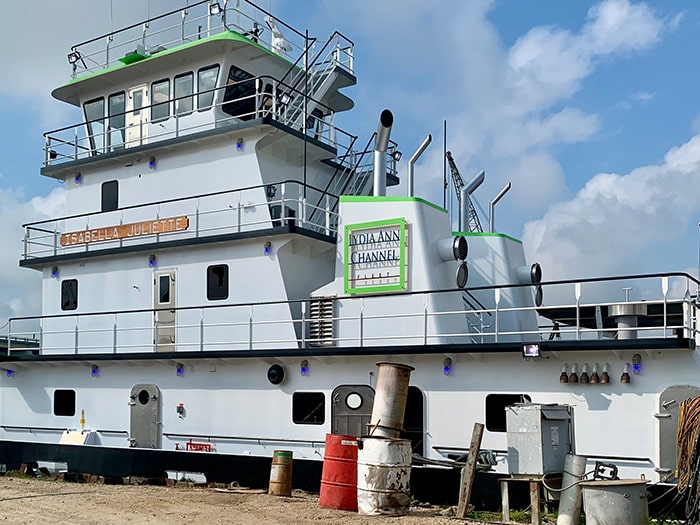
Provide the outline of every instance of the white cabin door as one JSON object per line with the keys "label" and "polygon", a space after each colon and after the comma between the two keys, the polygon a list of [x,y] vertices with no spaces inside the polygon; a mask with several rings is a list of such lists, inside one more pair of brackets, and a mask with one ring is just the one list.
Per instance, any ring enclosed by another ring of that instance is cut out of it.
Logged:
{"label": "white cabin door", "polygon": [[159,352],[168,352],[175,351],[176,335],[175,323],[176,319],[176,274],[175,270],[164,270],[154,272],[154,340],[155,350]]}
{"label": "white cabin door", "polygon": [[148,108],[148,92],[147,85],[143,84],[132,88],[128,90],[126,121],[127,147],[133,147],[148,143],[147,142]]}

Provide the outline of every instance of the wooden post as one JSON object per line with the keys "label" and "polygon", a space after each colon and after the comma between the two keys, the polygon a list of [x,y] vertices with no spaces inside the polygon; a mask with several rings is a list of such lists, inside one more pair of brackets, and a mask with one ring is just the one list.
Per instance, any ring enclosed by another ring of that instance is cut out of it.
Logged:
{"label": "wooden post", "polygon": [[484,429],[484,424],[476,422],[474,425],[469,452],[463,472],[457,512],[456,516],[459,518],[465,518],[468,511],[470,497],[472,488],[474,481],[476,469],[476,465],[480,448]]}

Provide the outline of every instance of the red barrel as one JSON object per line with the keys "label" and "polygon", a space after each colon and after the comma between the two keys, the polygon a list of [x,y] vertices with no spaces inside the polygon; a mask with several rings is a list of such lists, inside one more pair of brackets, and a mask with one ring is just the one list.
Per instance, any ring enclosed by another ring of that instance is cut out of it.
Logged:
{"label": "red barrel", "polygon": [[357,462],[358,450],[356,437],[350,436],[326,434],[326,442],[319,502],[319,506],[338,509],[357,511]]}

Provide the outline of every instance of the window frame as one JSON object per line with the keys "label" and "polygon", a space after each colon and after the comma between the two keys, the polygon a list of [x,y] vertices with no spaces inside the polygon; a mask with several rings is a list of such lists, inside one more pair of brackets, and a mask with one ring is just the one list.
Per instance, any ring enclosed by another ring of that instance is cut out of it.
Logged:
{"label": "window frame", "polygon": [[[170,78],[165,78],[151,83],[150,87],[151,91],[151,122],[159,122],[167,120],[172,116]],[[165,101],[161,102],[156,102],[157,92],[158,88],[162,85],[167,85],[167,97]],[[162,108],[166,108],[167,113],[163,116],[156,116],[157,111]]]}
{"label": "window frame", "polygon": [[[106,117],[106,105],[104,95],[87,101],[83,103],[83,113],[88,133],[88,137],[93,155],[104,150],[106,146],[105,134],[107,126]],[[93,118],[88,114],[88,107],[97,102],[100,102],[102,110],[101,113],[101,117]],[[97,133],[94,127],[94,123],[100,123],[103,129]],[[96,137],[101,137],[101,144],[97,145]]]}
{"label": "window frame", "polygon": [[[76,391],[72,389],[55,389],[53,394],[53,415],[60,417],[74,417],[76,413]],[[57,408],[65,408],[65,404],[70,404],[71,399],[62,399],[65,395],[72,399],[72,413],[68,410],[62,410],[58,411]]]}
{"label": "window frame", "polygon": [[[297,391],[292,394],[292,423],[299,425],[324,425],[326,420],[326,397],[324,392],[302,391]],[[309,412],[305,405],[312,403],[311,397],[313,396],[317,398],[322,398],[323,402],[319,405]],[[321,421],[306,421],[305,419],[312,415],[321,413]],[[309,398],[304,402],[307,403],[299,407],[295,401],[300,397],[298,396],[305,396]],[[303,413],[308,413],[306,417],[298,417]]]}
{"label": "window frame", "polygon": [[[194,73],[191,71],[189,72],[176,75],[173,79],[173,89],[174,111],[174,115],[177,117],[185,116],[193,113],[194,109],[194,98],[195,88]],[[183,84],[177,82],[184,79],[189,79],[189,93],[178,93],[178,86]],[[189,109],[181,110],[180,105],[189,100]]]}
{"label": "window frame", "polygon": [[[77,310],[78,306],[78,280],[74,278],[72,279],[65,279],[61,281],[61,311],[70,311]],[[74,298],[71,298],[70,295],[74,295]]]}
{"label": "window frame", "polygon": [[[104,212],[113,211],[119,209],[119,185],[118,180],[110,180],[102,183],[101,188],[101,211]],[[114,186],[114,190],[110,189]]]}
{"label": "window frame", "polygon": [[[206,273],[207,300],[214,301],[225,300],[229,298],[230,280],[230,273],[228,264],[218,264],[214,265],[208,265]],[[219,268],[224,268],[223,277],[216,276],[215,270]],[[217,285],[213,287],[212,279],[217,279]]]}
{"label": "window frame", "polygon": [[[197,111],[200,112],[210,110],[214,104],[214,99],[217,92],[216,90],[221,67],[219,63],[197,69]],[[202,87],[202,79],[201,74],[212,70],[216,70],[212,87],[207,86]],[[206,98],[205,102],[202,100]]]}
{"label": "window frame", "polygon": [[[109,151],[116,151],[124,148],[126,139],[126,101],[127,97],[125,91],[121,91],[110,94],[107,101],[107,147]],[[113,107],[112,103],[113,99],[120,96],[122,97],[121,111],[114,113],[112,111]],[[116,145],[112,143],[112,133],[117,133],[120,139]],[[120,121],[116,123],[122,125],[114,127],[112,126],[116,118]]]}

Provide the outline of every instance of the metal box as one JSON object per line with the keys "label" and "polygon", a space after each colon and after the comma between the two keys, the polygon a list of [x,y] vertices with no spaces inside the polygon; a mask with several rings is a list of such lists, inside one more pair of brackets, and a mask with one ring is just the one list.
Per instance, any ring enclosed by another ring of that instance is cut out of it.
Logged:
{"label": "metal box", "polygon": [[563,472],[566,455],[574,452],[572,440],[572,430],[573,408],[565,405],[529,404],[520,404],[506,407],[506,419],[509,473],[513,476],[534,477],[553,472]]}

